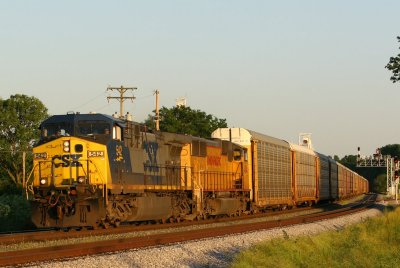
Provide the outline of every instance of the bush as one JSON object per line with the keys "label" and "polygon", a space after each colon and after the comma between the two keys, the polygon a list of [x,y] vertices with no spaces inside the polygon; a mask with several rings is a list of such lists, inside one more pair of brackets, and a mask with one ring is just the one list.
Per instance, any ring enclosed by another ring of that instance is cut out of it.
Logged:
{"label": "bush", "polygon": [[0,218],[3,218],[8,216],[11,211],[11,209],[9,205],[1,204],[0,202]]}
{"label": "bush", "polygon": [[11,179],[3,178],[4,179],[0,179],[0,196],[3,195],[21,195],[23,190],[22,186],[16,185]]}
{"label": "bush", "polygon": [[26,229],[30,227],[30,206],[27,200],[20,194],[18,195],[0,195],[0,231],[15,231],[22,230]]}

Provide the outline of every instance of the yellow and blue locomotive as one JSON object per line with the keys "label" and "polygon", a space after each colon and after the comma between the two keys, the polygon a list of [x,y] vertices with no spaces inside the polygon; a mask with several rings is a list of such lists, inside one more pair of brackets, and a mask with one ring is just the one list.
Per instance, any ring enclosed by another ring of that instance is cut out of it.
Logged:
{"label": "yellow and blue locomotive", "polygon": [[184,219],[204,218],[210,216],[239,214],[248,210],[251,186],[248,181],[247,149],[231,142],[219,140],[209,140],[191,136],[156,131],[152,132],[147,131],[146,127],[133,122],[101,114],[86,114],[72,113],[64,115],[56,115],[49,118],[41,124],[41,138],[39,144],[33,148],[34,158],[33,178],[27,182],[27,192],[32,205],[32,221],[38,227],[101,226],[116,225],[128,221],[178,221]]}
{"label": "yellow and blue locomotive", "polygon": [[39,227],[108,226],[128,222],[154,221],[158,222],[188,220],[224,215],[230,216],[274,209],[283,209],[301,205],[310,205],[321,201],[347,198],[368,192],[368,181],[364,178],[328,157],[316,152],[305,143],[299,145],[242,128],[226,128],[214,130],[211,140],[187,135],[147,130],[145,126],[129,121],[101,114],[67,114],[52,116],[41,124],[41,140],[34,148],[34,176],[27,182],[27,193],[32,205],[32,222]]}

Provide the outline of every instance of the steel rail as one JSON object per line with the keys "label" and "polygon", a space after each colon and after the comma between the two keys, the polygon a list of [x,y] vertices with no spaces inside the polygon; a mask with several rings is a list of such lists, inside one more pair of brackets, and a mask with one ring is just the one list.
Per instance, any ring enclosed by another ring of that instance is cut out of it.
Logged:
{"label": "steel rail", "polygon": [[217,227],[199,230],[182,231],[178,232],[130,238],[126,238],[69,245],[13,251],[0,253],[0,266],[14,265],[18,265],[35,262],[47,261],[97,254],[149,247],[166,245],[181,242],[229,235],[249,232],[293,225],[297,224],[308,223],[341,216],[358,212],[365,210],[371,206],[370,204],[359,204],[351,207],[348,207],[333,211],[324,212],[282,220],[270,221],[254,223],[249,223],[238,225],[226,226],[223,228]]}
{"label": "steel rail", "polygon": [[264,218],[293,214],[314,209],[310,207],[306,207],[304,208],[298,208],[294,210],[279,211],[234,217],[229,217],[196,221],[185,221],[177,223],[156,224],[142,225],[134,226],[136,225],[121,225],[117,228],[99,229],[85,229],[77,230],[73,228],[64,231],[60,230],[41,230],[36,232],[32,230],[26,232],[5,234],[0,234],[0,245],[5,245],[16,244],[31,241],[45,241],[75,238],[81,238],[87,236],[96,236],[127,233],[131,232],[146,231],[152,231],[173,228],[177,228],[198,225],[203,225],[237,221],[244,221],[252,219],[266,217]]}

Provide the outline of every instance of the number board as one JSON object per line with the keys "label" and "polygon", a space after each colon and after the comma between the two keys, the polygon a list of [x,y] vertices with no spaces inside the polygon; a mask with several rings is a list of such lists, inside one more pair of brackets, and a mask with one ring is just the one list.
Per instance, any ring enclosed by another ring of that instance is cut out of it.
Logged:
{"label": "number board", "polygon": [[45,153],[34,153],[34,159],[46,159],[47,157],[47,153],[43,152]]}
{"label": "number board", "polygon": [[88,151],[88,157],[104,157],[104,151]]}

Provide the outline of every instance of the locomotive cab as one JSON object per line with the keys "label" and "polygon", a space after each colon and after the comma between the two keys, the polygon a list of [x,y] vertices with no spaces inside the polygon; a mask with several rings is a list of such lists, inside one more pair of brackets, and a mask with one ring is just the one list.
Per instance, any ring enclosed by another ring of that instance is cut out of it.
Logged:
{"label": "locomotive cab", "polygon": [[47,143],[48,142],[61,137],[73,136],[103,144],[107,144],[112,139],[122,140],[122,127],[124,126],[123,122],[111,120],[103,115],[100,116],[92,115],[96,118],[89,118],[85,115],[76,114],[78,115],[54,116],[42,123],[40,127],[41,131],[41,136],[39,144]]}
{"label": "locomotive cab", "polygon": [[30,197],[32,206],[33,223],[37,226],[70,226],[95,225],[96,217],[89,217],[90,213],[100,214],[106,202],[107,184],[111,177],[108,163],[110,147],[122,143],[122,138],[124,122],[109,116],[98,114],[68,114],[53,116],[43,122],[40,127],[41,131],[41,136],[40,140],[33,150],[34,161],[33,178],[27,181],[27,191]]}

